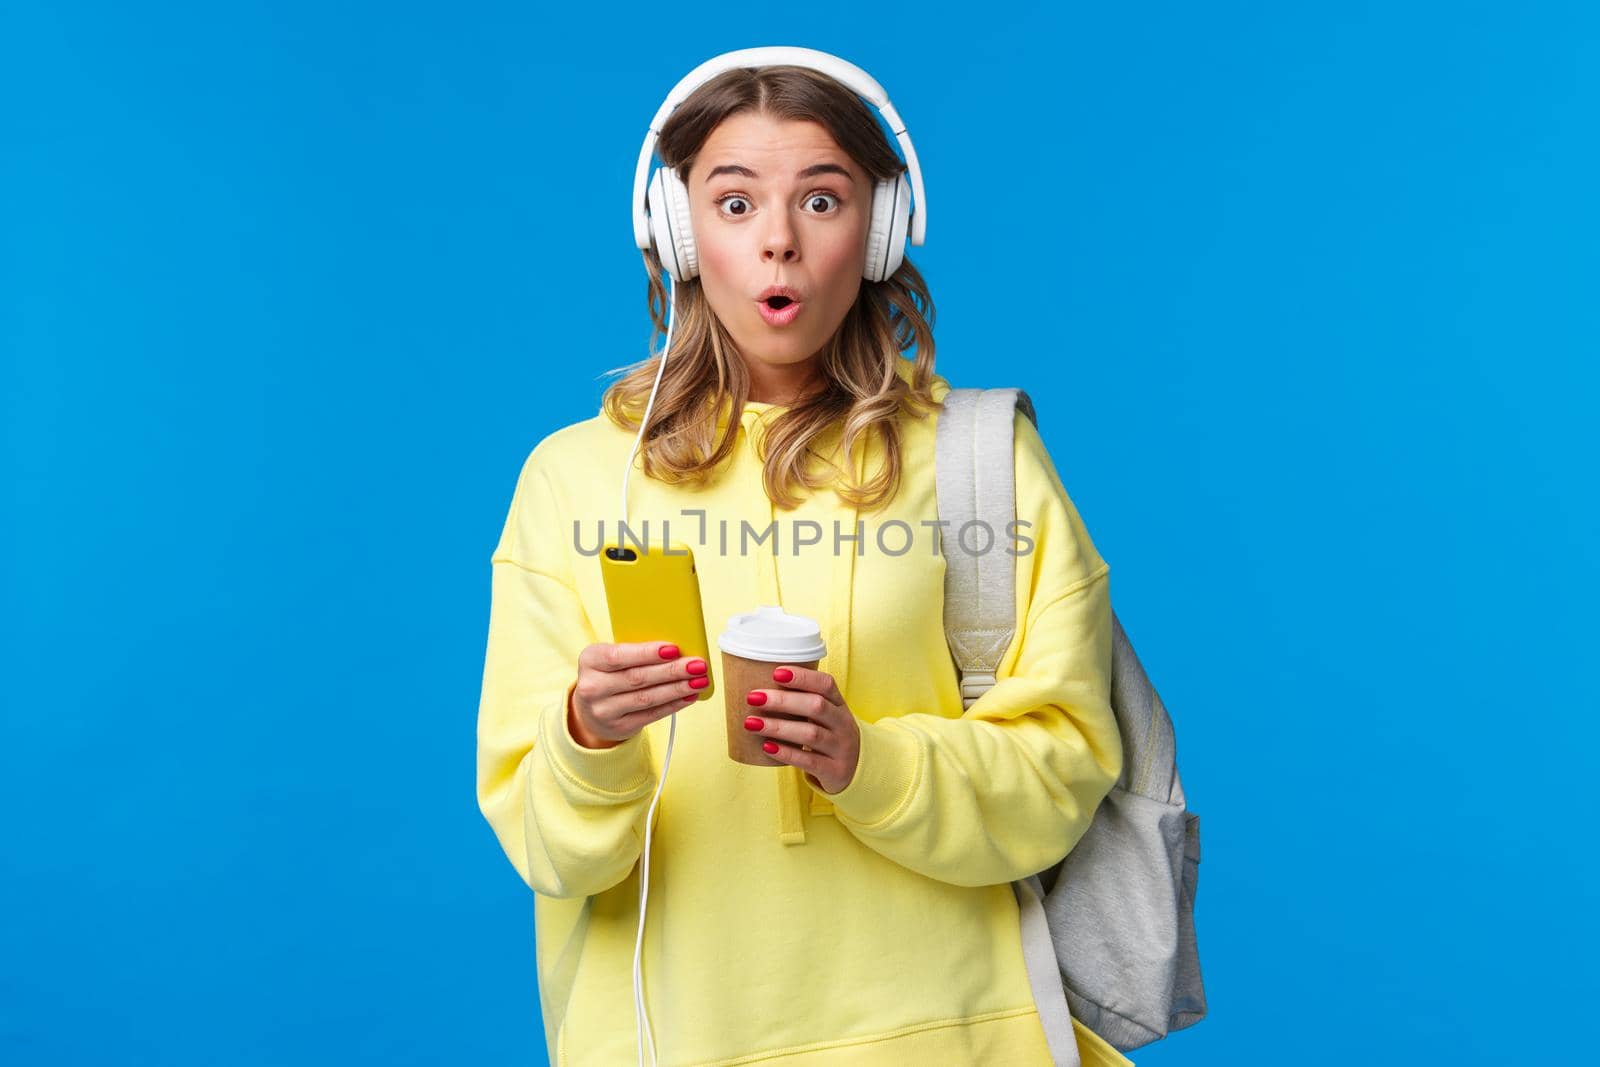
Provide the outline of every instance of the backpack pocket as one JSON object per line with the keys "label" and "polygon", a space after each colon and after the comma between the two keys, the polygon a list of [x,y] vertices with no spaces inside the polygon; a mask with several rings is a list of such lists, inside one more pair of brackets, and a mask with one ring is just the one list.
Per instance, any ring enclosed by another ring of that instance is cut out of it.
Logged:
{"label": "backpack pocket", "polygon": [[1178,911],[1179,926],[1178,965],[1175,976],[1169,1028],[1175,1030],[1189,1025],[1203,1018],[1207,1010],[1199,965],[1193,918],[1198,882],[1200,854],[1199,813],[1187,812],[1186,816],[1185,841]]}
{"label": "backpack pocket", "polygon": [[1043,901],[1072,1014],[1118,1049],[1133,1049],[1162,1038],[1173,1028],[1174,1010],[1187,1010],[1189,993],[1179,993],[1187,965],[1179,961],[1193,954],[1193,931],[1189,916],[1198,870],[1198,820],[1182,806],[1113,787],[1088,830],[1063,861],[1058,876]]}

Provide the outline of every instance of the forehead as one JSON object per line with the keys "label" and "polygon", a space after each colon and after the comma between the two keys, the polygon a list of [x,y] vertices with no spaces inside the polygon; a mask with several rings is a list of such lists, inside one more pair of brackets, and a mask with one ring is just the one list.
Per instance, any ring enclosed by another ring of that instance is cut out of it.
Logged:
{"label": "forehead", "polygon": [[745,112],[725,118],[706,139],[694,169],[702,174],[707,168],[723,163],[743,163],[758,171],[764,179],[770,175],[761,166],[762,161],[805,164],[825,159],[842,165],[854,173],[857,169],[826,128],[814,121],[783,119],[764,114]]}

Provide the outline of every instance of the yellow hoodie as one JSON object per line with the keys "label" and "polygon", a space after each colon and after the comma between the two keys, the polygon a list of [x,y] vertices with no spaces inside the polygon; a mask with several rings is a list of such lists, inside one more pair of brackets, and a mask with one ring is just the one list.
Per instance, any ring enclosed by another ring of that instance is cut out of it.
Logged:
{"label": "yellow hoodie", "polygon": [[[944,558],[936,553],[935,419],[903,416],[903,483],[887,508],[862,514],[823,489],[789,513],[770,503],[753,437],[780,405],[746,403],[734,456],[712,484],[697,490],[648,480],[637,457],[629,483],[629,528],[690,546],[696,558],[713,673],[720,673],[716,638],[731,615],[771,603],[819,621],[828,652],[818,668],[832,675],[861,729],[860,761],[850,785],[830,796],[797,767],[749,767],[727,758],[722,694],[682,709],[652,832],[641,983],[660,1064],[820,1067],[891,1064],[1049,1064],[1049,1055],[1023,963],[1018,907],[1010,882],[1050,866],[1078,841],[1121,769],[1122,747],[1109,699],[1112,633],[1107,572],[1032,423],[1014,416],[1018,541],[999,530],[993,551],[1016,549],[1016,631],[992,688],[965,713],[942,622]],[[535,891],[538,982],[550,1059],[558,1065],[624,1065],[638,1062],[633,977],[644,825],[665,755],[670,716],[611,749],[585,749],[569,735],[566,710],[582,647],[613,640],[595,548],[600,520],[615,535],[623,470],[636,436],[599,415],[548,434],[525,460],[492,561],[492,604],[478,724],[477,802],[518,874]],[[1084,1067],[1131,1062],[1074,1019]],[[883,450],[875,437],[856,463],[858,480],[878,472]],[[935,399],[951,387],[935,374]]]}

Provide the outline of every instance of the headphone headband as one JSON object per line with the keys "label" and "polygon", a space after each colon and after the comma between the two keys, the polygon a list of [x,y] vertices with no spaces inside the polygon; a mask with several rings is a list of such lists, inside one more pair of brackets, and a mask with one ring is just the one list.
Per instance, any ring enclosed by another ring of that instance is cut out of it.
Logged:
{"label": "headphone headband", "polygon": [[924,244],[926,213],[922,174],[909,134],[880,84],[862,69],[834,55],[814,49],[792,46],[764,46],[731,51],[706,60],[678,81],[652,119],[638,159],[633,187],[632,224],[637,247],[648,250],[651,240],[645,193],[653,150],[666,118],[698,87],[728,69],[793,64],[822,72],[852,89],[880,112],[901,146],[909,172],[913,196],[909,238],[914,247]]}

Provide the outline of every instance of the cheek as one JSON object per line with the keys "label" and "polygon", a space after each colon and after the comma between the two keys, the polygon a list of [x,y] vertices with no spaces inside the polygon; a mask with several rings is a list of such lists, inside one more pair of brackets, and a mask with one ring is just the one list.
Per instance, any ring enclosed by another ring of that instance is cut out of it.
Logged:
{"label": "cheek", "polygon": [[847,305],[856,299],[862,279],[862,272],[865,262],[865,229],[860,234],[852,237],[845,237],[829,246],[826,251],[826,275],[830,279],[829,288],[839,301]]}
{"label": "cheek", "polygon": [[733,287],[738,281],[734,265],[740,260],[740,250],[727,240],[704,239],[696,232],[696,248],[700,275],[707,292],[721,292]]}

